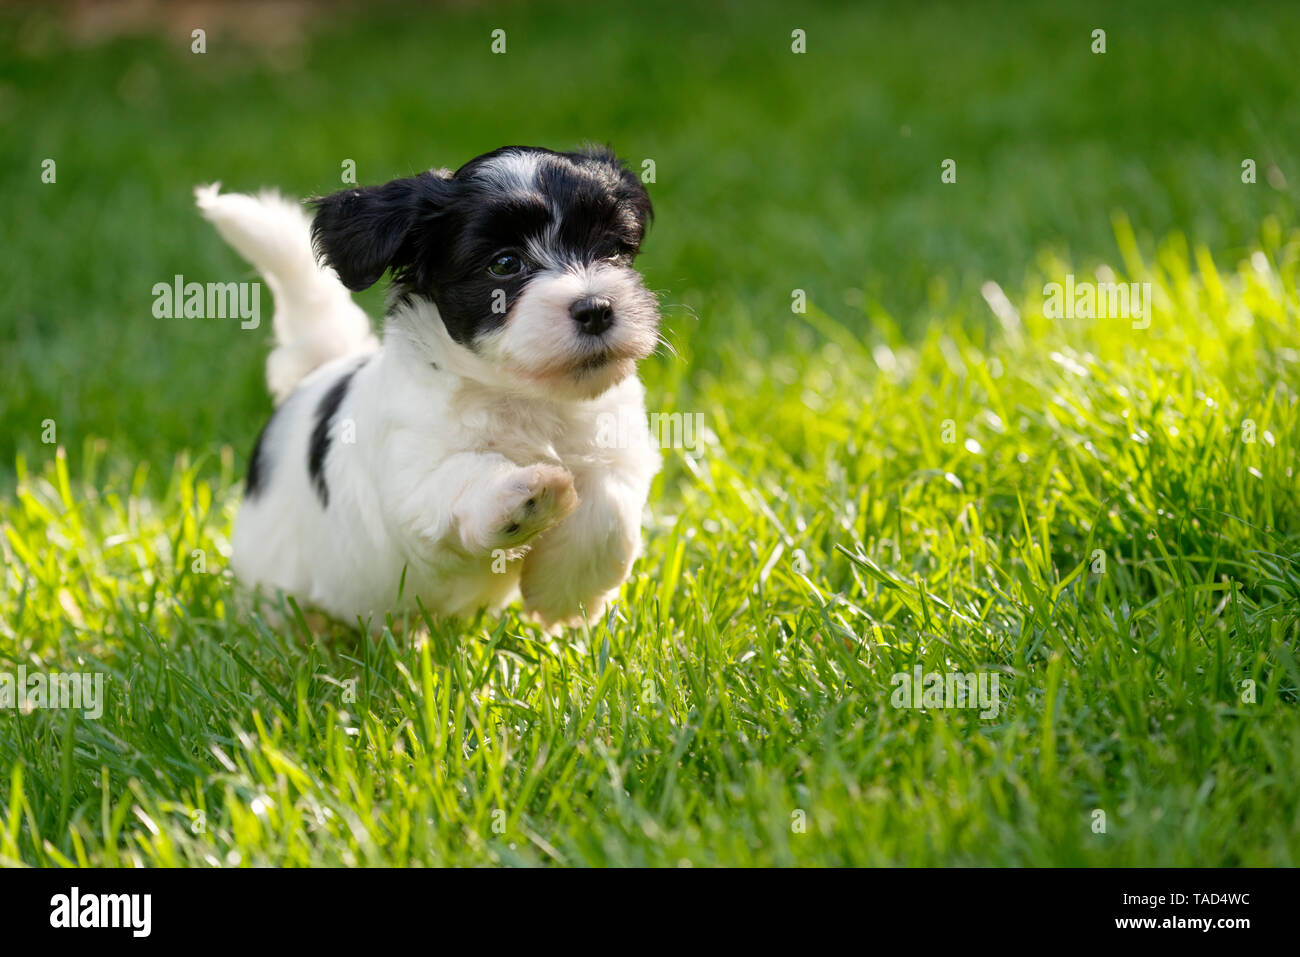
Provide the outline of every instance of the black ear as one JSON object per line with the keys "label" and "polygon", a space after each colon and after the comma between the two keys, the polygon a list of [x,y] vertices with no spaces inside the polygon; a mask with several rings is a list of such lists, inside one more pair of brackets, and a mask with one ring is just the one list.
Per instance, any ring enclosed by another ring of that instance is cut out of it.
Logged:
{"label": "black ear", "polygon": [[400,270],[413,264],[414,248],[413,233],[417,225],[429,225],[446,203],[451,187],[444,171],[431,171],[378,186],[344,190],[311,202],[316,212],[312,227],[313,244],[318,256],[335,270],[346,287],[353,291],[364,290],[378,281],[387,269]]}

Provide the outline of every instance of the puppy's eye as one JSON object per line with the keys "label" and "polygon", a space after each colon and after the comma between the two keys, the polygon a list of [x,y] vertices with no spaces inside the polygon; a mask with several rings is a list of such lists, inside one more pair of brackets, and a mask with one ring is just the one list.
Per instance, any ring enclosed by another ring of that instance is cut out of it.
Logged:
{"label": "puppy's eye", "polygon": [[503,253],[494,258],[488,267],[488,272],[496,278],[507,278],[515,275],[523,270],[524,264],[521,257],[513,253]]}

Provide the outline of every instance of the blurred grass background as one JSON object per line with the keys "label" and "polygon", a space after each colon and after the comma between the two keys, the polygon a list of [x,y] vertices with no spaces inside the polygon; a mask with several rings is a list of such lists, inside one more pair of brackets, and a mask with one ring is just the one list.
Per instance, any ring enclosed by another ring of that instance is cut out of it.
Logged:
{"label": "blurred grass background", "polygon": [[[178,273],[200,283],[253,277],[192,210],[191,186],[216,179],[237,191],[273,185],[300,197],[339,189],[341,162],[354,159],[362,184],[463,161],[506,142],[569,148],[586,140],[609,141],[633,166],[654,159],[657,217],[641,265],[666,304],[668,333],[680,353],[646,363],[650,385],[675,383],[687,408],[691,386],[725,374],[737,359],[808,347],[816,340],[790,309],[792,289],[805,289],[812,302],[866,339],[896,325],[913,334],[938,316],[981,325],[989,313],[977,291],[986,278],[1015,288],[1047,253],[1084,265],[1114,260],[1112,212],[1124,209],[1142,240],[1180,229],[1230,260],[1241,253],[1270,213],[1285,229],[1295,222],[1295,170],[1283,168],[1300,146],[1295,57],[1300,45],[1300,8],[1290,5],[1175,3],[1019,4],[654,3],[617,6],[548,2],[428,5],[211,4],[19,6],[0,9],[0,238],[5,252],[0,294],[0,457],[9,486],[15,451],[40,451],[41,421],[53,418],[75,462],[87,436],[103,436],[120,456],[165,462],[179,449],[232,445],[243,459],[269,405],[262,382],[267,327],[247,332],[230,320],[155,320],[151,286]],[[940,183],[940,163],[957,160],[957,184]],[[1241,183],[1241,161],[1257,161],[1258,184]],[[791,53],[792,29],[807,31],[807,54]],[[207,53],[191,53],[192,29],[207,30]],[[507,53],[491,54],[491,30],[506,30]],[[1107,30],[1107,53],[1091,53],[1093,29]],[[41,162],[57,161],[57,183],[41,183]],[[378,289],[365,302],[381,312]]]}
{"label": "blurred grass background", "polygon": [[[387,863],[1293,865],[1300,859],[1300,490],[1296,69],[1300,8],[1248,3],[869,5],[740,3],[627,5],[86,4],[0,7],[0,460],[0,665],[106,671],[109,700],[102,721],[46,710],[0,720],[0,864]],[[257,332],[229,320],[155,320],[153,284],[254,278],[192,209],[192,185],[217,179],[240,191],[272,184],[300,196],[339,189],[341,163],[355,160],[359,182],[379,182],[514,142],[569,148],[587,139],[611,142],[635,168],[654,159],[657,218],[640,263],[664,302],[669,349],[643,364],[652,410],[704,414],[704,446],[669,450],[651,497],[645,551],[613,615],[551,643],[511,612],[366,641],[347,629],[272,628],[238,599],[223,561],[246,455],[270,405],[262,380],[271,303]],[[1043,281],[1093,277],[1101,263],[1155,291],[1151,325],[1044,317]],[[891,674],[919,667],[1000,674],[1005,708],[993,722],[965,710],[893,708]],[[55,419],[59,449],[40,443],[43,420]],[[190,53],[192,29],[207,30],[207,53]],[[791,54],[791,30],[806,30],[808,53]],[[492,30],[506,30],[507,53],[490,53]],[[940,182],[942,160],[957,161],[957,183]],[[794,289],[808,292],[808,313],[791,313]],[[1092,30],[1106,29],[1107,53],[1092,54]],[[1243,159],[1257,162],[1257,184],[1241,183]],[[57,161],[57,183],[40,182],[44,159]]]}

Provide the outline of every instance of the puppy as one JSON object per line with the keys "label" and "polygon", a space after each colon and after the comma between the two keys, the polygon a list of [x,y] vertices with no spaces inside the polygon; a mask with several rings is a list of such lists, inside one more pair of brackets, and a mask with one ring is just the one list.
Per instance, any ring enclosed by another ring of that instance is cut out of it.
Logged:
{"label": "puppy", "polygon": [[[385,613],[422,607],[441,617],[499,608],[521,592],[525,609],[548,628],[595,617],[625,578],[639,549],[642,513],[660,457],[650,437],[636,365],[658,345],[658,304],[633,266],[653,210],[641,181],[605,149],[566,153],[515,145],[480,156],[453,173],[438,169],[378,186],[348,189],[315,201],[312,223],[299,206],[273,195],[219,194],[219,184],[196,190],[199,208],[226,240],[264,276],[275,298],[274,337],[266,375],[277,406],[254,446],[233,537],[234,574],[249,586],[280,589],[345,621],[379,622]],[[392,279],[381,345],[349,293],[372,287],[388,271]],[[609,441],[609,422],[638,423]]]}

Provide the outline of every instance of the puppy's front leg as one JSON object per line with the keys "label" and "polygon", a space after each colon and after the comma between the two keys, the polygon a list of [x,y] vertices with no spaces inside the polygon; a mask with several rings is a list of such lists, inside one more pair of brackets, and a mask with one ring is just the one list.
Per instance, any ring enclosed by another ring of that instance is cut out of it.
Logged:
{"label": "puppy's front leg", "polygon": [[600,615],[610,594],[623,582],[639,550],[645,489],[641,482],[630,482],[599,471],[575,471],[575,479],[581,503],[570,517],[538,538],[524,560],[520,586],[525,608],[547,626],[580,623],[584,611],[590,620]]}
{"label": "puppy's front leg", "polygon": [[508,549],[522,546],[572,513],[579,503],[572,475],[562,467],[544,464],[519,467],[503,459],[475,477],[475,484],[462,493],[454,511],[455,524],[462,546],[471,552],[490,552],[500,548]]}
{"label": "puppy's front leg", "polygon": [[556,465],[538,464],[521,467],[496,453],[462,453],[452,456],[425,478],[421,492],[413,498],[422,506],[411,522],[419,538],[435,546],[450,546],[476,556],[489,555],[497,549],[513,549],[523,545],[570,514],[579,504],[570,472]]}

